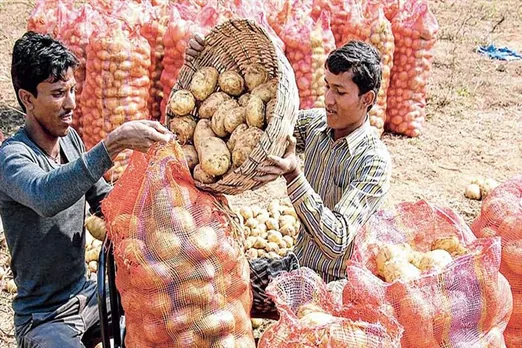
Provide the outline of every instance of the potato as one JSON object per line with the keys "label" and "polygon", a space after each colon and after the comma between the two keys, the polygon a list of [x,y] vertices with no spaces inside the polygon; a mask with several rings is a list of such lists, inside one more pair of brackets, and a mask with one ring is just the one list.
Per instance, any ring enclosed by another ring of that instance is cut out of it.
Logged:
{"label": "potato", "polygon": [[419,269],[425,271],[433,268],[438,271],[440,271],[454,260],[451,256],[446,250],[436,249],[425,253],[420,262]]}
{"label": "potato", "polygon": [[226,173],[231,165],[231,156],[225,142],[221,139],[216,137],[212,137],[201,141],[200,145],[197,149],[201,167],[207,174],[214,176],[218,176]]}
{"label": "potato", "polygon": [[246,206],[247,207],[241,207],[239,212],[243,217],[246,220],[253,217],[253,215],[252,211],[250,207]]}
{"label": "potato", "polygon": [[208,258],[214,254],[218,246],[218,237],[217,233],[213,228],[208,226],[205,226],[198,229],[192,234],[189,236],[190,244],[188,251],[189,255],[199,260]]}
{"label": "potato", "polygon": [[481,198],[481,189],[479,185],[475,184],[469,184],[466,188],[464,194],[465,197],[469,199],[476,200],[480,200]]}
{"label": "potato", "polygon": [[252,233],[255,233],[257,235],[265,235],[263,234],[267,233],[266,225],[257,223],[259,224],[252,228]]}
{"label": "potato", "polygon": [[266,220],[265,223],[268,229],[275,230],[279,230],[279,223],[276,219],[272,218],[270,218]]}
{"label": "potato", "polygon": [[297,214],[293,206],[292,205],[290,206],[282,206],[280,209],[281,214],[287,216],[292,216],[297,219]]}
{"label": "potato", "polygon": [[273,242],[268,242],[265,248],[265,250],[269,252],[273,251],[274,252],[278,252],[279,250],[279,245],[277,243]]}
{"label": "potato", "polygon": [[212,117],[219,106],[226,101],[232,99],[229,95],[223,92],[216,92],[211,94],[208,98],[203,101],[198,110],[198,114],[199,118],[206,118],[208,119]]}
{"label": "potato", "polygon": [[218,84],[222,91],[230,95],[235,96],[239,96],[243,92],[245,83],[243,79],[240,74],[232,70],[228,70],[220,74],[218,80]]}
{"label": "potato", "polygon": [[283,240],[284,240],[286,244],[286,248],[292,248],[294,245],[294,240],[291,236],[285,235],[284,237],[283,235]]}
{"label": "potato", "polygon": [[247,125],[243,123],[235,128],[235,129],[232,133],[228,141],[227,142],[227,146],[231,152],[232,152],[239,137],[242,134],[248,129],[248,126]]}
{"label": "potato", "polygon": [[250,97],[250,93],[246,93],[242,95],[241,95],[238,100],[238,104],[241,106],[247,107],[246,106],[248,102]]}
{"label": "potato", "polygon": [[255,249],[253,250],[257,250],[257,257],[260,258],[268,256],[268,253],[263,249],[261,249],[257,248],[259,249]]}
{"label": "potato", "polygon": [[267,253],[267,257],[268,257],[272,259],[276,259],[280,258],[279,254],[274,251],[271,251]]}
{"label": "potato", "polygon": [[245,223],[246,226],[251,228],[252,229],[256,227],[259,223],[256,218],[251,217],[246,220]]}
{"label": "potato", "polygon": [[398,259],[402,259],[409,263],[411,256],[412,249],[410,245],[406,243],[400,244],[387,244],[382,246],[379,250],[376,256],[376,260],[377,270],[379,274],[384,275],[384,267],[386,263],[391,260]]}
{"label": "potato", "polygon": [[206,99],[210,94],[214,92],[217,84],[219,73],[215,68],[211,67],[204,67],[194,73],[190,84],[189,89],[197,100],[202,101]]}
{"label": "potato", "polygon": [[257,238],[253,236],[251,236],[247,238],[244,243],[244,248],[248,250],[249,249],[253,247]]}
{"label": "potato", "polygon": [[265,249],[267,246],[267,241],[263,238],[259,236],[255,238],[257,239],[256,240],[254,244],[254,248],[261,249]]}
{"label": "potato", "polygon": [[234,108],[227,113],[224,120],[224,126],[225,130],[229,133],[233,133],[234,131],[239,125],[244,124],[246,117],[246,108],[241,106]]}
{"label": "potato", "polygon": [[277,94],[277,90],[278,84],[277,79],[273,79],[263,84],[258,86],[251,91],[251,99],[253,95],[260,97],[263,101],[264,103],[268,103],[270,100],[275,98]]}
{"label": "potato", "polygon": [[194,167],[193,174],[194,179],[204,184],[211,184],[216,182],[217,178],[214,176],[208,174],[201,168],[200,164],[198,164]]}
{"label": "potato", "polygon": [[194,133],[193,138],[193,142],[196,149],[197,151],[201,140],[213,137],[216,137],[216,135],[213,131],[211,127],[211,122],[210,120],[202,119],[197,124]]}
{"label": "potato", "polygon": [[265,121],[265,106],[262,99],[255,95],[251,95],[251,96],[246,107],[246,122],[248,126],[252,127],[263,128]]}
{"label": "potato", "polygon": [[262,130],[256,127],[251,127],[253,128],[249,128],[239,137],[238,138],[236,142],[236,147],[247,147],[253,149],[259,142],[264,133]]}
{"label": "potato", "polygon": [[[283,238],[282,234],[278,231],[274,230],[270,230],[268,233],[268,237],[267,238],[269,242],[273,242],[279,244],[283,239]],[[286,243],[285,244],[286,246]]]}
{"label": "potato", "polygon": [[171,112],[178,116],[184,116],[189,114],[195,107],[195,99],[192,93],[188,90],[182,90],[175,91],[171,99],[169,105]]}
{"label": "potato", "polygon": [[296,313],[297,318],[300,319],[307,315],[311,313],[326,313],[326,310],[321,307],[320,306],[310,302],[305,304],[304,304],[299,307]]}
{"label": "potato", "polygon": [[277,100],[275,99],[271,99],[266,105],[265,116],[267,125],[268,124],[269,124],[274,115],[275,109],[277,102]]}
{"label": "potato", "polygon": [[195,119],[191,116],[183,116],[181,117],[177,117],[173,118],[170,122],[170,130],[176,134],[178,142],[181,144],[185,144],[193,140],[193,138],[197,123],[196,123]]}
{"label": "potato", "polygon": [[419,269],[410,263],[405,259],[400,258],[387,261],[383,266],[383,273],[381,274],[384,278],[386,282],[393,282],[396,280],[404,280],[402,281],[407,282],[420,277],[421,273]]}
{"label": "potato", "polygon": [[267,71],[262,65],[258,64],[251,64],[246,67],[244,74],[245,83],[249,91],[251,91],[258,86],[268,81],[269,76]]}
{"label": "potato", "polygon": [[190,170],[193,170],[194,168],[199,162],[197,151],[193,145],[186,144],[181,146],[188,166]]}
{"label": "potato", "polygon": [[280,215],[279,222],[280,226],[289,225],[295,225],[297,221],[297,220],[294,216],[290,215],[282,215],[281,217]]}
{"label": "potato", "polygon": [[261,224],[265,224],[266,221],[270,218],[269,214],[266,210],[262,209],[264,210],[259,214],[256,217],[257,221]]}
{"label": "potato", "polygon": [[151,249],[153,254],[157,256],[158,260],[164,261],[169,260],[176,258],[179,254],[181,250],[181,241],[179,237],[169,228],[164,228],[147,237],[147,242]]}
{"label": "potato", "polygon": [[85,220],[85,226],[91,235],[95,238],[100,241],[104,241],[106,234],[106,226],[105,221],[101,218],[95,215],[89,215]]}
{"label": "potato", "polygon": [[245,254],[247,258],[254,259],[258,257],[258,250],[256,249],[248,249]]}
{"label": "potato", "polygon": [[225,118],[229,114],[231,110],[239,106],[236,100],[232,99],[224,102],[218,107],[211,120],[211,127],[215,134],[219,137],[224,137],[228,135],[228,133],[225,128],[224,123]]}

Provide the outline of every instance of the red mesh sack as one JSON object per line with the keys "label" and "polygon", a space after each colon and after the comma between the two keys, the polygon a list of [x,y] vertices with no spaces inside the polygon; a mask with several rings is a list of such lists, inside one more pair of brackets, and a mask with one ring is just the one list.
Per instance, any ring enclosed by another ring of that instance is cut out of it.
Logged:
{"label": "red mesh sack", "polygon": [[[88,149],[94,146],[116,128],[127,121],[149,119],[147,102],[150,85],[149,73],[150,61],[150,46],[146,40],[136,33],[130,35],[123,32],[119,23],[115,22],[105,30],[93,33],[90,38],[87,48],[86,78],[81,96],[81,111],[84,119],[83,124],[84,141]],[[119,154],[115,161],[115,166],[105,174],[106,180],[113,181],[117,180],[125,168],[131,151],[127,150]]]}
{"label": "red mesh sack", "polygon": [[316,107],[324,107],[324,95],[325,91],[324,72],[324,66],[327,56],[335,47],[335,41],[329,23],[329,15],[326,11],[322,13],[318,20],[314,21],[311,17],[311,8],[310,11],[306,10],[295,10],[282,29],[279,35],[285,45],[285,53],[295,73],[300,99],[300,109],[308,109]]}
{"label": "red mesh sack", "polygon": [[[164,68],[160,80],[163,87],[163,95],[168,97],[176,81],[180,70],[184,63],[185,53],[186,48],[189,41],[197,32],[204,36],[218,23],[218,14],[212,3],[209,3],[196,14],[192,9],[180,5],[172,6],[170,10],[170,19],[169,24],[163,39],[165,48],[163,62]],[[167,98],[163,98],[161,105],[161,123],[165,124],[165,114]]]}
{"label": "red mesh sack", "polygon": [[145,154],[137,152],[133,154],[129,166],[102,205],[108,228],[108,236],[114,246],[115,261],[117,266],[116,283],[126,315],[126,346],[143,348],[154,347],[255,347],[249,315],[252,303],[252,295],[249,285],[250,277],[249,266],[240,246],[236,241],[240,238],[235,223],[230,219],[226,202],[196,188],[180,145],[173,141],[164,145],[155,145]]}
{"label": "red mesh sack", "polygon": [[74,18],[74,12],[72,9],[72,5],[71,1],[51,0],[38,0],[35,4],[35,6],[28,20],[27,26],[27,30],[43,34],[48,34],[55,38],[59,37],[59,34],[63,25]]}
{"label": "red mesh sack", "polygon": [[160,120],[161,116],[161,103],[164,96],[163,87],[161,81],[161,75],[163,71],[163,60],[165,49],[163,38],[166,32],[169,22],[168,10],[166,6],[157,6],[151,9],[150,20],[145,23],[144,24],[141,31],[142,35],[147,39],[151,47],[151,64],[149,70],[150,74],[151,86],[149,94],[148,105],[149,112],[153,120]]}
{"label": "red mesh sack", "polygon": [[474,222],[471,227],[477,237],[496,236],[501,237],[502,245],[502,258],[500,270],[510,283],[513,297],[513,311],[505,335],[507,347],[519,347],[520,339],[522,336],[522,175],[517,175],[499,186],[491,192],[483,202],[480,214]]}
{"label": "red mesh sack", "polygon": [[425,113],[427,86],[431,69],[431,64],[433,56],[432,49],[436,41],[436,37],[439,27],[436,19],[429,9],[427,1],[407,0],[402,9],[392,20],[392,27],[395,43],[394,63],[391,72],[391,82],[388,91],[386,128],[395,133],[402,134],[412,137],[420,136],[425,122]]}
{"label": "red mesh sack", "polygon": [[267,294],[274,300],[280,315],[280,319],[265,330],[258,343],[259,348],[343,347],[399,347],[402,330],[395,320],[384,313],[368,309],[363,306],[350,306],[340,307],[331,296],[324,281],[314,272],[310,269],[304,267],[298,270],[283,274],[274,279],[267,288]]}
{"label": "red mesh sack", "polygon": [[[360,232],[355,243],[354,255],[347,268],[348,281],[343,294],[343,303],[366,303],[373,306],[383,306],[384,311],[391,310],[405,331],[401,343],[403,347],[463,346],[468,347],[493,346],[502,341],[502,334],[507,324],[513,306],[508,281],[499,273],[500,257],[500,239],[495,237],[477,240],[461,218],[448,209],[434,207],[423,201],[416,203],[401,203],[393,211],[382,211],[376,214]],[[432,249],[444,250],[451,259],[444,264],[428,263],[433,253]],[[405,272],[395,279],[384,282],[381,277],[383,255],[389,257],[384,264],[384,271]],[[411,248],[389,249],[383,254],[382,244],[388,244],[397,247],[407,242]],[[403,263],[419,269],[415,273]]]}
{"label": "red mesh sack", "polygon": [[100,14],[89,5],[84,3],[78,12],[78,16],[73,20],[64,25],[59,35],[59,40],[63,42],[69,50],[73,52],[78,59],[80,63],[74,73],[76,82],[76,98],[77,106],[74,111],[72,126],[78,133],[83,138],[83,119],[81,111],[81,95],[83,88],[83,84],[86,77],[86,58],[87,60],[86,47],[93,32],[102,30],[105,24]]}

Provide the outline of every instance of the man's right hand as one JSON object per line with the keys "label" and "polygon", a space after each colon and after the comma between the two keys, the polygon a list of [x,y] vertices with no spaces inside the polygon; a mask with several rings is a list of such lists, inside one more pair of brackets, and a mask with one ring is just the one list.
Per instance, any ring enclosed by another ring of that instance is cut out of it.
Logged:
{"label": "man's right hand", "polygon": [[198,34],[195,34],[190,40],[188,44],[188,46],[186,50],[185,59],[190,62],[194,59],[196,59],[203,50],[205,45],[205,41],[204,37]]}
{"label": "man's right hand", "polygon": [[147,152],[150,146],[157,142],[165,143],[169,141],[173,135],[169,130],[156,121],[144,120],[136,120],[127,122],[118,127],[108,135],[104,142],[111,158],[111,159],[115,159],[120,152],[126,149],[136,150],[142,152]]}

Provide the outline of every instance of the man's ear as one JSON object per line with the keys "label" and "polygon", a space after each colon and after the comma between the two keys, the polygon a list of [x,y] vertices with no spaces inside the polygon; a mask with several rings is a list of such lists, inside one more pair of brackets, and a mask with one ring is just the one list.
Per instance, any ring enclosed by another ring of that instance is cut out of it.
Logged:
{"label": "man's ear", "polygon": [[18,96],[22,103],[24,104],[26,111],[30,111],[34,109],[33,100],[34,102],[34,95],[30,92],[24,89],[19,89],[18,94]]}
{"label": "man's ear", "polygon": [[376,95],[374,91],[372,90],[369,91],[362,95],[362,98],[363,102],[367,107],[373,105],[376,99]]}

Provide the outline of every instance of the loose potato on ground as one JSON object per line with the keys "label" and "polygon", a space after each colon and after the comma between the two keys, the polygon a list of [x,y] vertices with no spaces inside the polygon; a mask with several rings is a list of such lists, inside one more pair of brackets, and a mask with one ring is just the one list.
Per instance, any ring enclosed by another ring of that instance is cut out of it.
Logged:
{"label": "loose potato on ground", "polygon": [[197,150],[201,140],[204,139],[212,137],[216,137],[216,135],[213,131],[211,127],[211,121],[206,119],[201,119],[197,124],[194,132],[193,141],[194,144],[196,149]]}
{"label": "loose potato on ground", "polygon": [[277,79],[273,79],[269,81],[263,84],[258,86],[251,91],[251,98],[254,94],[255,95],[259,97],[266,103],[277,96],[277,88],[278,84]]}
{"label": "loose potato on ground", "polygon": [[223,92],[216,92],[211,94],[208,98],[203,101],[198,110],[198,114],[199,118],[206,118],[211,119],[214,114],[219,106],[224,102],[231,99],[229,95]]}
{"label": "loose potato on ground", "polygon": [[228,135],[224,125],[224,121],[228,113],[233,109],[239,106],[236,100],[231,99],[224,102],[220,105],[214,114],[211,121],[211,125],[214,132],[218,137],[224,137]]}
{"label": "loose potato on ground", "polygon": [[229,111],[225,117],[224,122],[224,126],[225,130],[229,133],[233,133],[236,128],[240,125],[244,123],[246,118],[246,108],[241,106],[239,106]]}
{"label": "loose potato on ground", "polygon": [[184,116],[189,114],[195,107],[195,98],[189,90],[177,90],[173,95],[169,103],[170,109],[175,115],[180,116]]}
{"label": "loose potato on ground", "polygon": [[263,128],[265,121],[265,106],[262,99],[255,95],[251,95],[251,96],[246,107],[246,122],[248,126],[252,127]]}
{"label": "loose potato on ground", "polygon": [[210,137],[212,138],[202,139],[197,149],[201,167],[207,174],[214,176],[218,176],[227,172],[231,165],[231,156],[226,144],[222,139],[215,137]]}
{"label": "loose potato on ground", "polygon": [[191,116],[183,116],[181,117],[177,117],[173,118],[170,122],[170,130],[177,135],[177,139],[180,144],[185,144],[192,140],[194,135],[195,130],[197,125],[195,119]]}
{"label": "loose potato on ground", "polygon": [[251,91],[258,86],[268,81],[269,76],[267,71],[262,65],[258,64],[252,64],[247,66],[245,70],[244,77],[246,86],[249,91]]}
{"label": "loose potato on ground", "polygon": [[232,70],[228,70],[220,74],[218,80],[218,84],[222,91],[230,95],[235,96],[239,96],[243,92],[245,83],[243,79],[240,74]]}
{"label": "loose potato on ground", "polygon": [[214,92],[217,84],[219,73],[215,68],[211,67],[205,67],[195,72],[189,86],[189,89],[197,100],[202,101],[206,99],[210,94]]}
{"label": "loose potato on ground", "polygon": [[248,102],[250,97],[250,93],[246,93],[242,95],[241,95],[238,100],[238,104],[241,106],[247,107],[246,106]]}
{"label": "loose potato on ground", "polygon": [[188,166],[192,171],[194,168],[199,162],[197,151],[193,145],[192,145],[187,144],[182,146],[182,149],[186,158]]}
{"label": "loose potato on ground", "polygon": [[232,152],[235,146],[237,140],[248,128],[248,126],[244,123],[240,125],[236,127],[236,128],[232,133],[227,143],[227,146],[231,152]]}
{"label": "loose potato on ground", "polygon": [[193,174],[194,179],[202,183],[207,184],[211,184],[216,182],[217,178],[214,176],[208,174],[201,168],[200,164],[197,164],[194,169]]}

